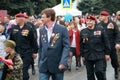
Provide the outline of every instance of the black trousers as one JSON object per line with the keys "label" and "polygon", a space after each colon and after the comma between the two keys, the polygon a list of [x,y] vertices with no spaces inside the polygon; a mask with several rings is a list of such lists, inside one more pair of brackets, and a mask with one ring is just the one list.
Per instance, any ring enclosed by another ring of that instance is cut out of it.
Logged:
{"label": "black trousers", "polygon": [[[106,61],[102,59],[98,60],[86,60],[86,64],[87,74],[87,80],[106,80]],[[96,76],[97,79],[95,79],[95,74]]]}
{"label": "black trousers", "polygon": [[111,63],[113,68],[116,69],[119,67],[117,54],[116,51],[116,50],[117,49],[113,48],[112,47],[110,56],[111,60]]}
{"label": "black trousers", "polygon": [[29,75],[28,71],[30,66],[32,62],[32,56],[29,55],[27,56],[22,57],[23,63],[23,80],[29,80]]}

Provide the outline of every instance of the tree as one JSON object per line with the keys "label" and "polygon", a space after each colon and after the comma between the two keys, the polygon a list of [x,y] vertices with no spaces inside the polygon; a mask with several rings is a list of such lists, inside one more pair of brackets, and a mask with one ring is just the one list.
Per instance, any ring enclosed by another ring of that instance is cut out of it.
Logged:
{"label": "tree", "polygon": [[120,1],[118,0],[113,1],[115,0],[102,0],[102,1],[104,4],[103,9],[107,10],[108,11],[112,14],[112,13],[116,13],[119,9],[120,11],[120,5],[119,7]]}
{"label": "tree", "polygon": [[8,12],[8,14],[13,15],[14,15],[20,12],[26,12],[29,14],[27,15],[32,15],[36,13],[37,14],[39,14],[41,11],[42,10],[49,7],[49,8],[55,6],[57,4],[56,0],[0,0],[0,11],[2,9],[3,10],[7,10]]}
{"label": "tree", "polygon": [[61,3],[61,0],[56,0],[57,4]]}
{"label": "tree", "polygon": [[113,1],[115,0],[82,0],[82,2],[78,4],[78,9],[81,10],[82,10],[83,14],[89,13],[98,14],[99,14],[100,11],[105,10],[106,10],[112,14],[113,13],[114,13],[120,9],[120,6],[118,6],[120,3],[120,1],[119,0]]}
{"label": "tree", "polygon": [[35,14],[40,14],[42,10],[46,8],[50,8],[56,5],[57,4],[56,0],[46,0],[44,1],[39,1],[39,4],[34,8],[35,10]]}
{"label": "tree", "polygon": [[103,4],[101,4],[101,0],[84,0],[80,3],[79,3],[77,8],[80,10],[82,10],[83,14],[90,13],[94,14],[98,14],[99,13],[98,9],[99,10],[102,8]]}
{"label": "tree", "polygon": [[17,13],[26,11],[30,14],[31,13],[30,10],[31,6],[30,8],[29,0],[5,0],[3,1],[1,0],[0,3],[1,6],[0,9],[3,9],[8,11],[8,14],[13,15],[17,14]]}

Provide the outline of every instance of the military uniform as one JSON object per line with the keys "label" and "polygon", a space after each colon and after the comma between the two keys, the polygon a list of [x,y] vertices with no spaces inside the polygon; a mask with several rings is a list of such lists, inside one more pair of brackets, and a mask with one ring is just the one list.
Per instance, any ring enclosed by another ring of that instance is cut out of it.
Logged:
{"label": "military uniform", "polygon": [[[111,49],[111,55],[110,53],[112,67],[115,69],[117,69],[119,65],[118,64],[118,60],[116,52],[115,45],[120,43],[120,35],[118,27],[115,22],[114,22],[110,20],[109,19],[108,23],[105,23],[101,22],[97,25],[102,26],[103,26],[106,31],[106,32],[108,36],[108,40],[109,38]],[[113,24],[113,27],[108,26],[111,24]]]}
{"label": "military uniform", "polygon": [[110,47],[108,39],[104,29],[100,26],[95,26],[94,29],[90,30],[89,28],[86,28],[81,31],[80,38],[81,39],[80,48],[81,56],[85,58],[85,62],[87,71],[87,76],[88,80],[95,80],[94,72],[95,72],[97,79],[98,80],[106,80],[105,71],[106,66],[105,55],[109,55],[110,54],[109,50],[110,52]]}
{"label": "military uniform", "polygon": [[11,55],[10,54],[5,57],[7,59],[12,59],[13,64],[12,67],[13,65],[13,70],[9,69],[7,65],[5,64],[2,66],[0,68],[3,69],[3,72],[1,80],[23,80],[23,74],[22,76],[23,72],[22,74],[23,63],[21,58],[19,54],[15,53]]}
{"label": "military uniform", "polygon": [[119,74],[118,73],[118,68],[119,64],[118,66],[118,60],[116,50],[117,47],[118,49],[118,45],[120,42],[120,35],[118,27],[115,22],[114,22],[110,19],[109,18],[109,13],[106,11],[101,11],[100,14],[100,18],[101,22],[97,25],[102,26],[103,26],[106,31],[106,32],[108,36],[108,38],[110,42],[111,50],[111,54],[110,55],[112,67],[114,68],[114,72],[115,74],[114,75],[115,79],[118,79]]}
{"label": "military uniform", "polygon": [[23,28],[19,28],[21,27],[18,25],[13,26],[11,29],[10,35],[10,39],[15,41],[16,43],[16,48],[15,49],[17,53],[19,53],[23,61],[23,80],[28,80],[29,78],[28,70],[30,65],[32,61],[32,55],[33,53],[37,53],[38,49],[37,42],[36,38],[34,37],[34,33],[32,29],[29,25],[25,24],[24,24]]}
{"label": "military uniform", "polygon": [[[0,60],[1,58],[1,62],[2,60],[4,64],[0,66],[0,69],[4,70],[3,71],[2,78],[0,80],[23,80],[23,74],[22,76],[23,72],[22,74],[23,63],[21,58],[19,54],[16,53],[14,49],[16,45],[17,44],[13,41],[11,40],[7,40],[4,42],[5,50],[7,53],[7,57],[6,55],[5,59],[1,57]],[[11,65],[12,68],[10,68]],[[11,63],[10,61],[11,59]]]}

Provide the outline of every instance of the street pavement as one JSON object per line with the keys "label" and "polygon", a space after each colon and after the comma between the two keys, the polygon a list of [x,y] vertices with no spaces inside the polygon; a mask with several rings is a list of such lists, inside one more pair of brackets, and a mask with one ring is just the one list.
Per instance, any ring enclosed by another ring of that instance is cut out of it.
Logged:
{"label": "street pavement", "polygon": [[[86,69],[84,65],[82,63],[82,66],[78,69],[80,70],[76,70],[75,67],[75,60],[73,57],[72,67],[71,72],[67,71],[65,73],[64,80],[87,80]],[[112,67],[111,68],[111,64],[109,60],[107,63],[107,70],[106,74],[107,76],[107,80],[115,80],[114,77],[114,71]],[[30,80],[38,80],[38,70],[37,63],[34,65],[37,67],[35,67],[36,69],[36,73],[37,74],[33,75],[32,76],[31,69],[29,70],[30,76]],[[118,80],[120,80],[119,78]],[[36,61],[37,62],[37,59]]]}

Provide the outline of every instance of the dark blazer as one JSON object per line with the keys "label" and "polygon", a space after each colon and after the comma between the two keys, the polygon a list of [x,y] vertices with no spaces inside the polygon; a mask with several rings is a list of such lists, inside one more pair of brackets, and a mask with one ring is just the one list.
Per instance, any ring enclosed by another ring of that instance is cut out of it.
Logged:
{"label": "dark blazer", "polygon": [[53,32],[50,39],[50,42],[48,42],[47,31],[44,26],[40,31],[40,40],[39,57],[38,61],[39,59],[38,63],[39,61],[38,65],[39,63],[39,71],[41,72],[45,72],[50,71],[48,72],[55,73],[64,72],[64,70],[59,70],[58,67],[60,64],[64,64],[66,67],[67,65],[68,58],[70,47],[68,32],[66,27],[58,24],[56,22],[53,29]]}

